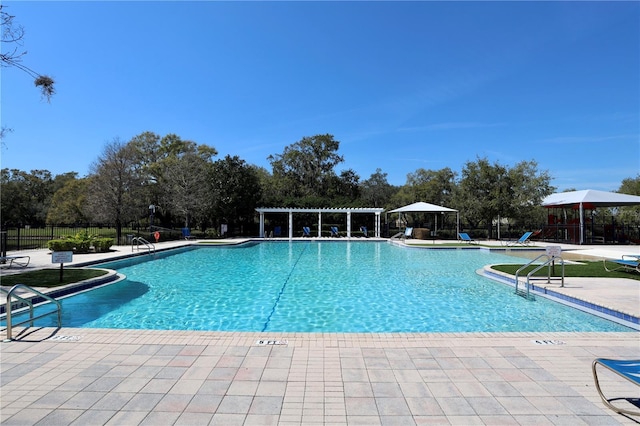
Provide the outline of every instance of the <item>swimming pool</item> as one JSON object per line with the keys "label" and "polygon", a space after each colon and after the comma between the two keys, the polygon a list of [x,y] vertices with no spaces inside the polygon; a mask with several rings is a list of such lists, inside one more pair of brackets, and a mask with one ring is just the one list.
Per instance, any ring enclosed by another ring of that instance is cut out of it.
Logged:
{"label": "swimming pool", "polygon": [[116,270],[128,277],[123,281],[63,299],[63,327],[233,331],[312,332],[493,332],[532,331],[633,331],[629,328],[541,298],[531,301],[514,295],[513,288],[479,276],[475,270],[492,263],[521,263],[522,259],[482,250],[429,250],[399,247],[385,242],[332,242],[297,241],[255,243],[232,247],[195,247],[166,254],[158,254],[155,260],[147,256],[99,265]]}

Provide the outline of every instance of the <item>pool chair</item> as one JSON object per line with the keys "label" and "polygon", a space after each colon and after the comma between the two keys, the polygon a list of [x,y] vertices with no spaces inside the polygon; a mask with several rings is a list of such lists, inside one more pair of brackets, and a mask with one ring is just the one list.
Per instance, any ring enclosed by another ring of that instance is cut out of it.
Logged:
{"label": "pool chair", "polygon": [[331,232],[331,236],[334,237],[339,237],[339,232],[338,227],[333,226],[330,228]]}
{"label": "pool chair", "polygon": [[[603,258],[604,267],[607,272],[611,272],[615,271],[620,270],[631,272],[635,271],[640,273],[640,255],[628,255],[622,255],[622,259],[609,259]],[[615,264],[615,266],[611,268],[607,268],[607,262]]]}
{"label": "pool chair", "polygon": [[469,236],[468,233],[458,233],[459,239],[470,244],[477,244],[477,241],[476,241]]}
{"label": "pool chair", "polygon": [[413,227],[406,227],[403,236],[403,238],[412,238],[413,234]]}
{"label": "pool chair", "polygon": [[[623,378],[640,387],[640,360],[618,360],[600,358],[593,360],[592,367],[592,371],[596,389],[605,405],[606,406],[617,413],[635,416],[640,416],[640,390],[633,393],[634,396],[626,398],[622,397],[608,399],[604,395],[602,391],[596,369],[597,365],[603,367]],[[625,400],[634,406],[638,407],[638,410],[631,410],[627,408],[622,408],[611,403],[615,400]]]}
{"label": "pool chair", "polygon": [[361,225],[360,230],[363,234],[366,239],[368,237],[368,233],[367,228],[366,226],[362,226]]}
{"label": "pool chair", "polygon": [[281,228],[280,226],[276,226],[275,228],[274,226],[273,235],[275,237],[280,237],[281,235]]}
{"label": "pool chair", "polygon": [[503,244],[508,246],[523,245],[527,245],[531,243],[530,238],[533,234],[533,232],[526,232],[517,240],[502,241]]}
{"label": "pool chair", "polygon": [[0,257],[0,263],[2,268],[12,268],[14,265],[21,268],[26,268],[30,262],[30,256],[23,255],[25,256],[4,256]]}
{"label": "pool chair", "polygon": [[194,238],[191,236],[190,229],[186,227],[184,228],[182,228],[182,235],[185,240],[189,240]]}
{"label": "pool chair", "polygon": [[310,227],[303,227],[303,237],[311,237]]}

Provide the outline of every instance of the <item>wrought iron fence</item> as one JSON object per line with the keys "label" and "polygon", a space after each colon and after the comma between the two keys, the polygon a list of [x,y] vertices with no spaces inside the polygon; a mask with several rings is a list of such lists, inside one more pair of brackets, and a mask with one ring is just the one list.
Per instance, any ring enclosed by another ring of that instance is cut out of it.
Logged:
{"label": "wrought iron fence", "polygon": [[50,240],[68,237],[72,237],[79,233],[84,232],[90,235],[114,239],[114,244],[119,245],[125,245],[130,243],[132,237],[137,236],[141,236],[153,242],[153,236],[156,230],[160,231],[163,240],[172,240],[179,239],[182,235],[181,230],[156,227],[150,232],[148,228],[135,225],[122,226],[120,241],[116,241],[117,232],[115,226],[111,225],[103,225],[87,224],[89,225],[69,226],[61,226],[31,227],[27,226],[23,227],[9,227],[2,230],[0,241],[1,245],[0,250],[4,256],[7,251],[38,249],[43,249],[47,248],[47,244]]}

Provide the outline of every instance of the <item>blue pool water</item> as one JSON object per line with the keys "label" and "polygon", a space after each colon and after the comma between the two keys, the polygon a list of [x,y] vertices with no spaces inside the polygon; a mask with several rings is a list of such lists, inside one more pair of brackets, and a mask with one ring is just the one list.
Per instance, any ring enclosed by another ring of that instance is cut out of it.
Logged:
{"label": "blue pool water", "polygon": [[127,280],[63,299],[63,326],[75,327],[189,330],[301,332],[475,332],[536,331],[632,331],[625,327],[539,297],[533,302],[513,294],[513,288],[479,276],[475,271],[491,263],[522,263],[522,259],[480,250],[429,250],[399,247],[383,242],[268,242],[235,247],[201,247],[180,251],[148,262],[149,256],[102,265],[127,275]]}

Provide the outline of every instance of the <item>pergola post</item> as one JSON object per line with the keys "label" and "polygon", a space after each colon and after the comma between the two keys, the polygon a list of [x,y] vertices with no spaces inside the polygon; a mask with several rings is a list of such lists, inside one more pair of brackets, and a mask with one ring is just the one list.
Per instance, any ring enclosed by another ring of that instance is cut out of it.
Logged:
{"label": "pergola post", "polygon": [[350,238],[351,236],[351,212],[349,211],[348,210],[346,214],[347,216],[347,225],[346,223],[347,229],[347,238]]}
{"label": "pergola post", "polygon": [[322,212],[318,212],[318,237],[321,237],[322,235],[322,230],[321,232],[322,226]]}
{"label": "pergola post", "polygon": [[290,210],[289,213],[289,239],[292,239],[293,237],[293,211]]}
{"label": "pergola post", "polygon": [[264,238],[264,212],[260,212],[260,219],[259,232],[259,236],[262,238]]}

